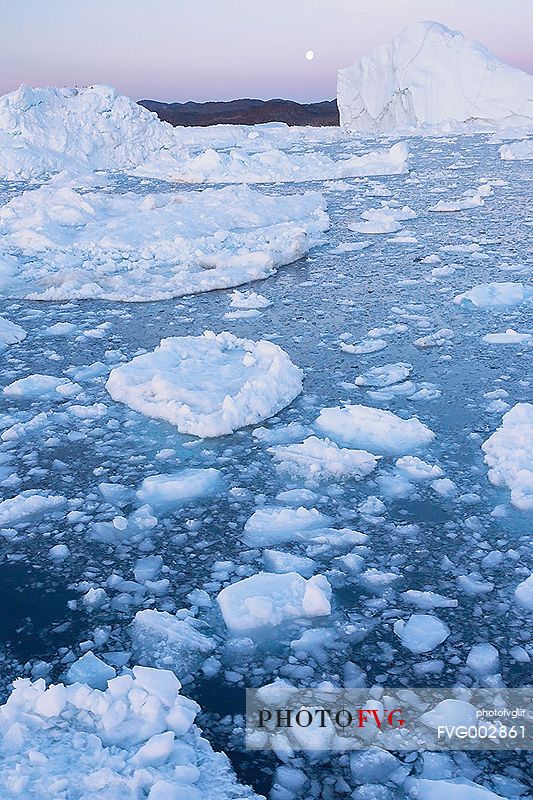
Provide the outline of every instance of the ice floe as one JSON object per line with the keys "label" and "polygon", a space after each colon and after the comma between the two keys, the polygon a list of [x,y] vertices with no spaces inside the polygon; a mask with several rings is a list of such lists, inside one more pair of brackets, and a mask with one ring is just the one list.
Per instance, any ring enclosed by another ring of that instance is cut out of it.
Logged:
{"label": "ice floe", "polygon": [[318,428],[333,440],[344,446],[364,449],[379,454],[406,454],[433,441],[435,434],[425,425],[416,418],[405,420],[389,411],[360,405],[349,405],[344,407],[335,407],[322,409],[315,423]]}
{"label": "ice floe", "polygon": [[321,617],[329,615],[331,610],[330,602],[331,588],[326,578],[320,575],[307,579],[294,572],[280,574],[272,573],[259,573],[224,588],[216,598],[225,622],[230,632],[237,635],[251,632],[258,629],[275,627],[285,622],[296,619]]}
{"label": "ice floe", "polygon": [[502,417],[502,425],[481,445],[485,455],[485,461],[489,467],[488,477],[495,486],[507,486],[511,493],[511,503],[522,510],[533,510],[533,403],[518,403]]}
{"label": "ice floe", "polygon": [[433,615],[421,614],[412,614],[407,621],[401,620],[397,620],[394,625],[394,631],[401,641],[403,645],[414,653],[418,654],[430,651],[440,644],[450,635],[450,631],[446,624]]}
{"label": "ice floe", "polygon": [[345,448],[340,448],[328,439],[321,439],[313,435],[300,444],[283,445],[268,448],[274,459],[278,464],[278,469],[293,476],[300,476],[311,479],[318,479],[326,477],[350,477],[357,480],[364,477],[374,470],[377,464],[378,458],[372,454],[362,450],[356,450]]}
{"label": "ice floe", "polygon": [[58,177],[38,189],[28,190],[0,208],[1,253],[10,253],[10,261],[0,278],[0,295],[39,300],[101,299],[131,301],[147,301],[235,286],[270,275],[278,268],[304,256],[329,224],[323,197],[315,192],[284,196],[270,196],[243,186],[191,192],[140,195],[130,192],[121,195],[104,192],[80,191],[74,181]]}
{"label": "ice floe", "polygon": [[515,282],[492,282],[494,283],[480,284],[454,298],[455,303],[467,306],[472,305],[479,308],[491,308],[508,307],[522,304],[533,299],[533,287]]}
{"label": "ice floe", "polygon": [[9,345],[18,343],[24,340],[27,334],[25,330],[19,325],[5,318],[0,316],[0,351],[4,349]]}
{"label": "ice floe", "polygon": [[302,389],[302,374],[280,347],[265,340],[257,342],[238,338],[230,333],[217,334],[207,331],[201,336],[176,337],[163,340],[154,352],[135,357],[132,361],[113,370],[110,374],[106,387],[112,397],[149,416],[166,421],[176,426],[180,432],[205,437],[220,436],[271,417],[291,402]]}
{"label": "ice floe", "polygon": [[273,546],[294,541],[307,541],[316,531],[327,527],[330,522],[330,518],[313,508],[309,509],[302,507],[286,507],[266,506],[257,510],[246,522],[242,539],[248,546],[255,547]]}

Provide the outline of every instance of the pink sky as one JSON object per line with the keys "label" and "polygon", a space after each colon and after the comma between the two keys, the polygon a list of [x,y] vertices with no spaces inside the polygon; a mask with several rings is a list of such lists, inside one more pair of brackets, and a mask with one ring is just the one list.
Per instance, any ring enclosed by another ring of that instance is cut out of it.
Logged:
{"label": "pink sky", "polygon": [[[3,6],[0,34],[0,93],[8,92],[24,83],[32,85],[81,85],[106,82],[136,99],[145,98],[176,101],[229,99],[241,97],[281,97],[304,101],[334,98],[337,71],[389,39],[410,22],[431,18],[461,31],[469,38],[481,41],[501,59],[521,69],[533,71],[530,33],[533,27],[533,0],[262,0],[55,0],[18,0]],[[305,52],[311,48],[316,54],[314,61],[305,60]]]}

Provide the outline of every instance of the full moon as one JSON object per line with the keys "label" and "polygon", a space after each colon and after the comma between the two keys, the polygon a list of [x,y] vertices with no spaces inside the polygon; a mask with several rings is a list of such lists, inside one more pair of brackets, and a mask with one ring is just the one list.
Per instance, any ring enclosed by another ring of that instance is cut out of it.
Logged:
{"label": "full moon", "polygon": [[309,50],[305,52],[305,57],[308,61],[312,61],[314,59],[314,55],[315,55],[313,50]]}

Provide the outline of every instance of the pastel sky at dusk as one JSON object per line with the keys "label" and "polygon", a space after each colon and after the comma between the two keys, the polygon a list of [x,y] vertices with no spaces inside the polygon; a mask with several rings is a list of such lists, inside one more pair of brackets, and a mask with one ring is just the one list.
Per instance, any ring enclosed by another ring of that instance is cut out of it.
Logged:
{"label": "pastel sky at dusk", "polygon": [[[15,0],[3,4],[0,32],[0,93],[8,92],[24,83],[37,86],[108,83],[134,98],[184,101],[223,100],[242,97],[281,97],[304,101],[327,99],[335,97],[336,71],[388,40],[410,22],[431,18],[461,31],[469,38],[482,42],[502,60],[533,73],[533,57],[530,40],[533,23],[533,0],[262,0],[82,0]],[[311,49],[316,57],[310,62],[304,53]]]}

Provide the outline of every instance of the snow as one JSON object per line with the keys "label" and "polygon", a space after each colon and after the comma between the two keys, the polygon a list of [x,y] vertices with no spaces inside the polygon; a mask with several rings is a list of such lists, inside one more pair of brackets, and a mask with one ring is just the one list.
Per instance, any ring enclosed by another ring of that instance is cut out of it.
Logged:
{"label": "snow", "polygon": [[113,370],[105,386],[113,399],[123,403],[148,416],[167,421],[176,426],[180,432],[205,437],[220,436],[271,417],[290,403],[300,393],[302,386],[302,374],[280,347],[266,340],[254,341],[238,338],[230,333],[216,334],[207,330],[202,336],[189,336],[164,339],[155,351],[135,357],[132,361]]}
{"label": "snow", "polygon": [[533,299],[533,287],[528,286],[515,282],[495,282],[491,283],[478,285],[454,298],[454,303],[469,306],[474,306],[479,308],[488,309],[519,305]]}
{"label": "snow", "polygon": [[317,575],[307,580],[295,572],[280,574],[262,572],[226,587],[218,594],[217,599],[223,618],[230,632],[235,635],[252,632],[265,627],[271,628],[293,619],[321,617],[329,615],[331,610],[330,603],[331,589],[325,576]]}
{"label": "snow", "polygon": [[377,464],[377,457],[363,450],[353,450],[339,447],[328,439],[320,439],[314,435],[305,439],[302,443],[268,448],[274,459],[278,464],[278,469],[283,472],[287,472],[292,476],[300,476],[311,479],[318,479],[330,477],[350,477],[356,480],[363,478],[372,472]]}
{"label": "snow", "polygon": [[159,120],[156,115],[106,85],[80,88],[34,88],[22,86],[17,90],[0,98],[0,177],[12,179],[39,177],[65,170],[80,174],[96,170],[109,170],[168,180],[195,183],[226,183],[327,180],[368,175],[400,174],[407,169],[407,148],[399,142],[388,149],[334,160],[319,152],[295,153],[281,149],[289,144],[293,134],[286,125],[257,126],[254,137],[247,126],[218,126],[213,130],[175,128]]}
{"label": "snow", "polygon": [[214,752],[193,722],[200,706],[180,694],[180,684],[173,672],[136,666],[131,672],[108,680],[106,689],[100,690],[80,681],[66,686],[57,684],[47,687],[44,680],[17,679],[6,704],[0,707],[0,732],[2,736],[2,762],[0,768],[0,789],[3,797],[31,797],[37,800],[56,800],[61,796],[88,800],[97,796],[103,800],[138,796],[141,777],[143,795],[151,800],[233,800],[257,797],[252,791],[238,784],[226,757]]}
{"label": "snow", "polygon": [[328,517],[314,508],[308,509],[301,506],[297,508],[287,507],[266,506],[255,511],[245,524],[243,540],[249,547],[268,547],[294,541],[305,541],[320,529],[327,527],[330,521]]}
{"label": "snow", "polygon": [[533,509],[533,403],[519,403],[502,416],[502,425],[481,445],[485,455],[485,461],[489,467],[488,478],[494,485],[500,487],[505,486],[510,490],[512,504],[524,511]]}
{"label": "snow", "polygon": [[428,444],[435,438],[435,434],[425,425],[416,418],[405,420],[389,411],[360,405],[348,405],[344,407],[323,408],[315,423],[318,428],[338,443],[348,447],[361,448],[377,454],[405,454]]}
{"label": "snow", "polygon": [[501,159],[506,161],[523,160],[529,160],[533,158],[533,139],[528,139],[523,141],[514,142],[508,145],[502,145],[499,150]]}
{"label": "snow", "polygon": [[[102,191],[82,191],[76,188],[76,182],[60,175],[39,188],[25,191],[0,208],[1,253],[13,253],[8,270],[0,279],[0,295],[38,300],[103,299],[129,301],[147,301],[235,286],[273,274],[279,268],[304,256],[329,224],[322,196],[314,191],[296,195],[272,196],[241,186],[195,192],[140,194],[129,192],[119,195]],[[7,334],[11,339],[22,332],[7,325]],[[6,324],[0,322],[0,335]]]}
{"label": "snow", "polygon": [[215,641],[195,628],[188,619],[179,619],[168,612],[151,609],[145,609],[137,612],[131,626],[131,635],[135,658],[140,664],[144,664],[170,668],[181,679],[196,671],[201,663],[206,659],[215,647]]}
{"label": "snow", "polygon": [[380,46],[351,66],[338,71],[337,96],[341,126],[356,133],[397,134],[402,131],[425,130],[432,132],[510,127],[530,124],[533,116],[533,77],[500,61],[482,45],[467,41],[463,35],[437,22],[428,21],[410,24],[388,44]]}
{"label": "snow", "polygon": [[0,317],[0,352],[9,345],[18,343],[24,340],[27,334],[25,330],[20,326],[1,316]]}
{"label": "snow", "polygon": [[394,624],[394,632],[400,639],[403,645],[412,652],[416,654],[424,653],[432,650],[440,644],[450,635],[450,631],[446,624],[433,615],[421,614],[412,614],[407,621],[401,620],[397,620]]}
{"label": "snow", "polygon": [[150,476],[144,479],[139,490],[135,494],[139,501],[155,507],[167,505],[178,505],[212,495],[218,491],[222,481],[220,471],[214,468],[204,469],[196,469],[192,468],[169,474],[161,474]]}

